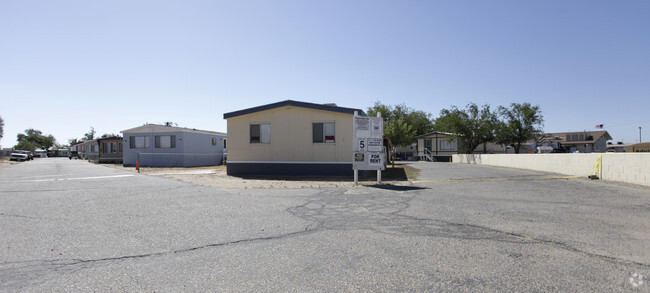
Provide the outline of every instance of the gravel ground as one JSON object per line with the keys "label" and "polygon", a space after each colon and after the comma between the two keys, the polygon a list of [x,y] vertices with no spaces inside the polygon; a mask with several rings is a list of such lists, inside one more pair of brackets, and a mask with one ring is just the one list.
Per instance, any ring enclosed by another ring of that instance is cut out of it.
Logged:
{"label": "gravel ground", "polygon": [[[207,166],[205,167],[183,168],[141,168],[140,173],[153,176],[161,176],[199,185],[227,189],[292,189],[315,188],[350,187],[355,187],[354,183],[350,177],[268,177],[243,178],[226,175],[226,166]],[[386,184],[403,185],[410,185],[411,183],[403,178],[394,178],[391,176],[382,177],[382,183]],[[415,178],[415,169],[409,167],[409,164],[397,164],[395,169],[406,169],[406,175]],[[359,184],[364,186],[377,184],[375,176],[370,176],[365,178],[361,178]],[[134,167],[124,167],[120,165],[116,165],[106,164],[105,166],[131,172],[138,172]]]}

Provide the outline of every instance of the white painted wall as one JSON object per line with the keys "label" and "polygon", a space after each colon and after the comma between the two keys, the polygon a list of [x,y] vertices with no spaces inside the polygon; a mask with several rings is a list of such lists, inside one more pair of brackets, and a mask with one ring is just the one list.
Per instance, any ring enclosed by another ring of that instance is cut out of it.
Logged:
{"label": "white painted wall", "polygon": [[[469,154],[471,155],[461,154],[453,155],[453,163],[459,163],[476,164],[505,167],[525,169],[571,175],[587,177],[597,161],[600,154],[594,153],[588,154]],[[601,167],[602,171],[599,177],[604,180],[610,180],[636,184],[650,186],[650,154],[646,153],[604,153],[602,159]]]}

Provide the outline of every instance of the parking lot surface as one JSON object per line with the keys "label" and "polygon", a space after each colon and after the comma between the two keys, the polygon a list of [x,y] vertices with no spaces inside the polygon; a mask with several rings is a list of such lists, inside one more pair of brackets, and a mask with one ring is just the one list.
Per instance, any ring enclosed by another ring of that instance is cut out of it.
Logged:
{"label": "parking lot surface", "polygon": [[237,189],[197,185],[165,177],[140,174],[75,160],[48,158],[11,165],[0,171],[0,292],[40,291],[152,291],[163,292],[196,291],[310,292],[317,291],[451,291],[517,292],[526,291],[616,291],[649,292],[647,278],[650,274],[650,188],[519,170],[444,163],[412,163],[420,175],[409,184],[309,188]]}

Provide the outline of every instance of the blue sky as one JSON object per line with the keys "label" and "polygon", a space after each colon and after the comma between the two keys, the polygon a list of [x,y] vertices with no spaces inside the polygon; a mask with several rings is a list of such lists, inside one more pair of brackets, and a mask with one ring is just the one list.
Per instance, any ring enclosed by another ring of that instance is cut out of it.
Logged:
{"label": "blue sky", "polygon": [[594,130],[595,124],[603,124],[616,141],[638,142],[640,125],[644,129],[643,141],[650,141],[650,1],[235,1],[0,1],[0,115],[6,123],[2,147],[14,146],[16,135],[31,127],[55,136],[60,144],[83,136],[93,125],[98,135],[117,132],[147,123],[177,122],[179,126],[226,132],[224,113],[288,99],[366,109],[376,101],[391,105],[402,104],[438,116],[441,109],[473,103],[495,106],[527,102],[541,106],[547,132]]}

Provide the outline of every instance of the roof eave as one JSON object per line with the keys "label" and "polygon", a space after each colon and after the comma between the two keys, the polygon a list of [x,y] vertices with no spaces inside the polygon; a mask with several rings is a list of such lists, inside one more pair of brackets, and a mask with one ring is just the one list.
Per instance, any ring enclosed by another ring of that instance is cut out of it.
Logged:
{"label": "roof eave", "polygon": [[364,111],[360,109],[349,108],[310,103],[291,100],[286,100],[280,102],[259,106],[241,110],[231,112],[223,114],[223,118],[228,119],[236,117],[259,112],[278,108],[288,106],[292,106],[305,108],[319,110],[335,112],[347,114],[354,114],[354,112],[358,112],[358,114],[364,116],[366,115]]}
{"label": "roof eave", "polygon": [[441,135],[439,134],[445,135],[449,135],[447,136],[454,135],[456,134],[445,132],[433,131],[435,132],[432,132],[420,135],[419,136],[415,136],[415,138],[422,138],[435,134]]}
{"label": "roof eave", "polygon": [[122,133],[140,133],[138,129],[146,127],[153,127],[161,129],[168,130],[167,132],[181,133],[186,132],[199,133],[213,135],[223,135],[223,136],[227,135],[226,133],[206,130],[191,128],[179,127],[171,126],[167,126],[156,124],[146,124],[144,125],[125,130],[119,132]]}

